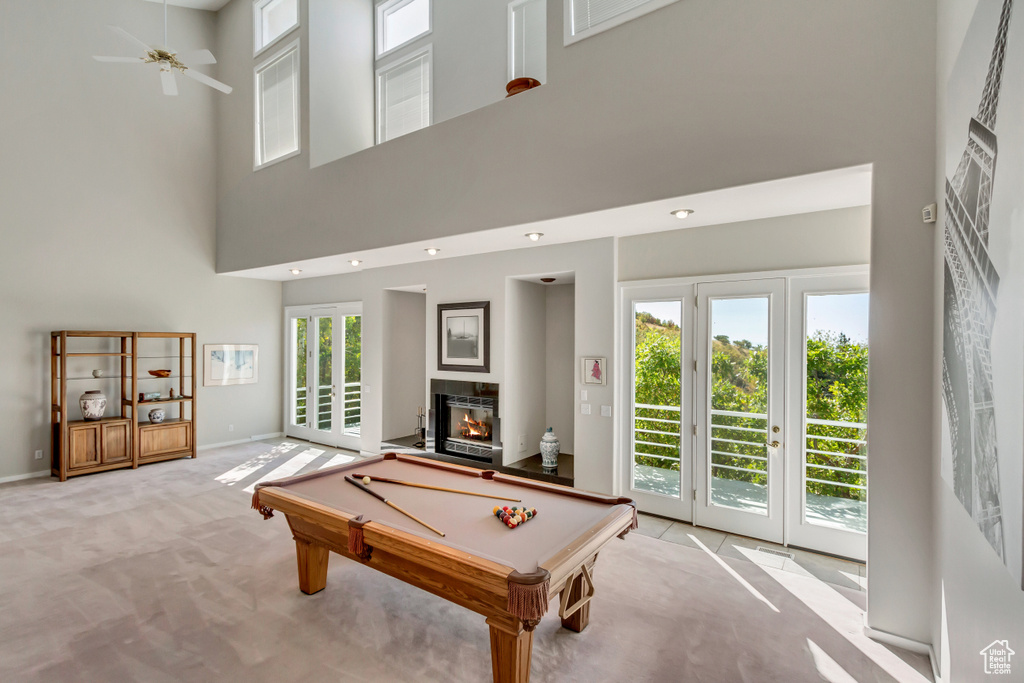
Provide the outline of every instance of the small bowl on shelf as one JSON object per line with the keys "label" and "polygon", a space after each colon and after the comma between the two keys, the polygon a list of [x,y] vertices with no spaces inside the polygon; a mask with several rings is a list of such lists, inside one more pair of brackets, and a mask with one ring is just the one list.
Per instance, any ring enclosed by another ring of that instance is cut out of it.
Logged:
{"label": "small bowl on shelf", "polygon": [[149,370],[148,373],[154,377],[163,378],[168,378],[171,374],[171,369],[160,369],[158,370]]}

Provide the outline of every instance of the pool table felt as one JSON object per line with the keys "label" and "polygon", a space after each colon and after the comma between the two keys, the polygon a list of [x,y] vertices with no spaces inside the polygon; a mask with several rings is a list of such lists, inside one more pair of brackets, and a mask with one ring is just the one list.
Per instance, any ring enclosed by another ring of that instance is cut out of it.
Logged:
{"label": "pool table felt", "polygon": [[[440,544],[509,566],[522,573],[534,572],[544,562],[601,521],[617,507],[630,507],[586,500],[561,493],[536,489],[435,468],[412,462],[373,459],[325,471],[323,476],[280,482],[288,492],[352,515],[363,515],[366,521],[377,522]],[[354,473],[363,474],[522,499],[520,503],[417,488],[381,482],[371,482],[370,488],[447,535],[442,538],[377,499],[345,481],[344,477]],[[511,530],[491,512],[496,505],[537,508],[537,516],[519,527]]]}

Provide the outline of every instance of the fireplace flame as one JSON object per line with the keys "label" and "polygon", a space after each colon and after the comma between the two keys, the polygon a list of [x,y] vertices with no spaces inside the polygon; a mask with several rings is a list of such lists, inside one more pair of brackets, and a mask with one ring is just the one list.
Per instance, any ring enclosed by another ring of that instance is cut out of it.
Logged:
{"label": "fireplace flame", "polygon": [[490,432],[489,425],[483,422],[474,420],[466,413],[460,422],[460,428],[462,436],[469,438],[486,439],[490,437]]}

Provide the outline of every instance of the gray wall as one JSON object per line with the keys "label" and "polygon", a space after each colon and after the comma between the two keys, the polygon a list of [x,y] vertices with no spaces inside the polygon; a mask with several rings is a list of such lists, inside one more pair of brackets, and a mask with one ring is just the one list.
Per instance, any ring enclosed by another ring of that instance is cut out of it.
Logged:
{"label": "gray wall", "polygon": [[[509,419],[505,422],[513,431],[503,431],[504,459],[507,464],[539,452],[539,440],[546,426],[546,293],[543,285],[538,282],[510,279],[507,284],[506,365],[506,385],[518,400],[510,401],[507,412]],[[518,446],[522,437],[522,451]]]}
{"label": "gray wall", "polygon": [[426,295],[421,293],[398,291],[384,291],[382,301],[384,358],[382,372],[382,434],[384,439],[407,436],[413,434],[417,426],[417,409],[422,407],[425,411],[429,408],[426,378],[426,324],[427,312]]}
{"label": "gray wall", "polygon": [[[0,460],[0,478],[45,470],[49,463],[49,331],[63,329],[128,329],[197,332],[200,343],[259,343],[262,359],[259,384],[199,389],[197,439],[200,446],[280,431],[280,285],[215,275],[215,173],[214,99],[223,95],[187,79],[179,79],[179,97],[162,96],[155,67],[95,63],[91,54],[131,55],[131,48],[105,27],[118,24],[147,41],[162,42],[162,14],[160,6],[134,0],[97,0],[87,3],[52,0],[5,0],[0,5],[0,92],[0,246],[0,428],[5,444]],[[216,51],[212,13],[170,8],[171,42],[180,50],[209,47]],[[88,388],[117,389],[89,381],[72,386],[72,398]],[[33,460],[35,449],[45,450],[45,460]]]}
{"label": "gray wall", "polygon": [[856,207],[713,226],[693,228],[621,238],[619,242],[619,281],[753,272],[801,268],[868,264],[870,259],[871,207]]}
{"label": "gray wall", "polygon": [[[936,389],[932,397],[935,419],[934,478],[937,557],[932,594],[934,615],[932,639],[946,681],[984,680],[980,650],[993,641],[1006,639],[1018,654],[1011,659],[1013,675],[1002,678],[1024,681],[1024,660],[1020,644],[1024,643],[1024,591],[994,551],[954,493],[949,482],[940,476],[940,436],[945,427],[941,387],[942,301],[942,250],[937,248],[933,264],[936,322],[934,329]],[[1013,338],[1013,354],[1018,361],[1017,368],[1003,364],[994,365],[997,388],[997,429],[1001,449],[1008,444],[1016,446],[1000,453],[1001,467],[1020,455],[1021,409],[1019,353],[1024,334],[1021,318],[1024,290],[1021,243],[1024,233],[1020,218],[1007,216],[1007,197],[1020,191],[1000,182],[1002,178],[1021,177],[1024,158],[1019,104],[1023,96],[1019,68],[1024,47],[1024,20],[1017,5],[1012,16],[997,126],[999,150],[992,221],[1000,221],[1003,229],[1012,224],[1013,265],[1000,271],[999,308],[1001,339]],[[940,236],[945,212],[941,199],[945,190],[947,155],[960,156],[967,136],[967,117],[974,114],[981,95],[981,82],[976,83],[969,101],[955,103],[961,115],[951,122],[959,137],[955,148],[948,149],[945,131],[948,103],[947,85],[979,1],[973,0],[939,0],[937,79],[938,124],[935,193],[939,199],[940,219],[935,228]],[[985,0],[989,10],[986,17],[987,45],[982,45],[982,68],[987,64],[995,31],[995,22],[1002,3],[996,0]],[[1002,489],[1004,515],[1021,511],[1022,486],[1018,482]],[[993,345],[996,363],[1005,346],[997,339]],[[1020,519],[1008,520],[1008,529],[1020,529]],[[1005,262],[1006,254],[996,254],[995,259]]]}
{"label": "gray wall", "polygon": [[[931,353],[906,354],[906,339],[932,335],[934,227],[920,223],[920,208],[934,200],[936,5],[928,0],[829,3],[809,12],[807,2],[791,0],[757,4],[735,0],[692,0],[677,3],[563,49],[561,2],[548,3],[548,83],[542,87],[310,171],[302,161],[251,174],[250,104],[221,119],[221,182],[218,195],[218,269],[228,271],[522,223],[871,162],[873,170],[871,226],[872,351],[870,401],[871,444],[868,624],[921,642],[931,639],[933,409],[922,397],[934,394]],[[247,3],[237,0],[221,13],[230,19]],[[611,462],[605,479],[593,481],[597,489],[611,487]]]}

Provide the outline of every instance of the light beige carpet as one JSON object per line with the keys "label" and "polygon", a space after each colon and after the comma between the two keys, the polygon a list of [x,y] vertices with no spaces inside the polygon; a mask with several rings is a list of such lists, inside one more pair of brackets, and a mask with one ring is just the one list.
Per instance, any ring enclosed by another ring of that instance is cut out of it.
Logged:
{"label": "light beige carpet", "polygon": [[[201,453],[200,458],[84,477],[62,484],[49,479],[0,486],[0,681],[490,681],[489,637],[482,617],[332,554],[327,590],[307,597],[297,589],[293,541],[282,515],[266,521],[249,508],[248,485],[297,454],[307,452],[305,470],[321,466],[336,452],[309,453],[306,444],[285,447],[254,443]],[[611,544],[598,560],[590,627],[580,635],[560,629],[555,604],[535,635],[533,681],[710,681],[930,681],[923,658],[887,649],[861,636],[857,599],[818,580],[633,534]]]}

